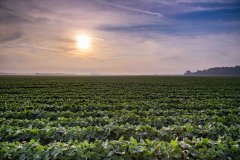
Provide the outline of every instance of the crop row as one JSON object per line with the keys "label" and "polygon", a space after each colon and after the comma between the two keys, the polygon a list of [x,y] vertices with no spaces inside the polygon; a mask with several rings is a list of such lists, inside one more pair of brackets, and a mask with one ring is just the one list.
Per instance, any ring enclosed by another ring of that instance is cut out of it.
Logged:
{"label": "crop row", "polygon": [[129,111],[124,109],[118,112],[116,111],[100,111],[102,110],[86,111],[86,110],[78,112],[64,111],[58,112],[60,111],[54,112],[45,111],[39,110],[26,110],[19,112],[5,111],[7,112],[0,112],[0,117],[10,118],[23,119],[35,119],[46,118],[51,117],[51,120],[55,120],[59,117],[64,117],[66,118],[71,117],[73,118],[78,117],[83,118],[91,116],[94,117],[102,117],[106,116],[110,118],[114,117],[118,117],[124,115],[131,115],[143,117],[156,116],[168,116],[191,115],[204,114],[210,116],[215,116],[213,115],[222,116],[235,115],[239,115],[240,111],[240,108],[236,108],[227,110],[223,109],[217,110],[211,109],[207,109],[199,111],[190,111],[186,109],[184,109],[186,110],[169,108],[168,110],[160,110],[162,109],[157,110],[151,109],[147,111],[139,110],[141,109],[137,110],[137,109]]}
{"label": "crop row", "polygon": [[215,115],[211,117],[203,114],[192,115],[170,116],[167,117],[163,116],[155,116],[141,117],[136,115],[130,114],[124,114],[126,115],[115,116],[111,118],[106,116],[102,117],[88,117],[82,118],[76,117],[78,118],[71,117],[67,118],[63,117],[59,117],[55,120],[50,120],[51,116],[45,119],[16,119],[10,118],[8,119],[4,118],[0,118],[0,125],[6,125],[23,127],[31,127],[40,129],[45,127],[46,125],[51,127],[66,126],[74,127],[75,126],[85,127],[90,126],[103,126],[111,123],[117,125],[124,124],[128,123],[134,125],[149,125],[157,128],[166,127],[170,125],[183,125],[187,123],[191,123],[193,125],[205,125],[212,122],[221,123],[224,125],[229,126],[233,125],[240,124],[240,116],[236,115],[219,116]]}
{"label": "crop row", "polygon": [[189,112],[190,111],[195,111],[195,110],[199,111],[207,109],[217,110],[222,109],[234,109],[239,104],[240,100],[234,99],[218,99],[198,100],[194,99],[186,100],[180,98],[178,99],[170,99],[166,98],[163,100],[159,99],[155,100],[147,100],[141,99],[128,101],[130,100],[121,100],[123,101],[116,100],[116,96],[115,99],[109,99],[105,102],[101,102],[100,100],[96,99],[90,101],[85,99],[60,99],[62,100],[56,99],[41,99],[40,98],[38,102],[34,102],[38,100],[32,99],[30,103],[25,99],[18,100],[15,98],[12,99],[12,101],[6,101],[4,98],[2,103],[0,98],[0,111],[4,112],[5,111],[13,111],[32,110],[37,109],[45,111],[70,111],[74,112],[83,111],[88,111],[103,110],[101,111],[120,110],[125,109],[130,111],[135,110],[141,109],[143,111],[148,111],[149,109],[158,110],[167,110],[170,108],[178,109],[178,110],[182,109],[183,110],[187,108]]}
{"label": "crop row", "polygon": [[189,123],[186,124],[179,126],[174,125],[157,129],[148,125],[144,126],[125,124],[127,125],[115,125],[111,124],[104,126],[75,127],[46,127],[41,129],[33,128],[24,128],[8,126],[4,125],[0,127],[0,141],[7,141],[11,142],[18,141],[29,141],[30,139],[34,139],[39,141],[43,144],[58,141],[64,142],[71,141],[82,141],[86,140],[90,141],[103,140],[112,140],[119,139],[121,136],[126,138],[132,136],[137,139],[144,138],[148,138],[152,140],[156,139],[160,140],[169,141],[177,138],[181,140],[185,137],[191,138],[196,137],[201,137],[208,138],[214,140],[218,139],[221,136],[228,136],[235,140],[240,139],[240,125],[233,125],[229,127],[225,126],[220,123],[216,123],[210,124],[203,126],[194,126]]}
{"label": "crop row", "polygon": [[45,160],[50,159],[80,159],[92,159],[96,160],[107,159],[120,160],[143,159],[212,159],[236,159],[240,158],[240,149],[239,145],[240,141],[232,141],[229,137],[228,139],[220,137],[215,142],[207,138],[194,138],[191,140],[185,137],[182,141],[176,140],[172,140],[169,142],[145,139],[146,140],[140,139],[139,141],[131,137],[127,140],[125,140],[121,137],[119,140],[109,141],[103,141],[99,140],[92,142],[85,141],[83,142],[74,142],[62,143],[60,142],[50,143],[46,145],[42,145],[34,140],[30,140],[30,142],[21,143],[19,142],[1,142],[0,145],[0,160],[15,159],[30,159],[37,160],[41,159]]}

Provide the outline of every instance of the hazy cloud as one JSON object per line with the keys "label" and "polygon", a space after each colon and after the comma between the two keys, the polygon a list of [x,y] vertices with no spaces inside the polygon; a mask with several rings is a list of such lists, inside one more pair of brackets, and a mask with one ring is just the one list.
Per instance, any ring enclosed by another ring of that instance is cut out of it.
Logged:
{"label": "hazy cloud", "polygon": [[[235,65],[239,64],[240,36],[240,5],[239,1],[233,0],[137,0],[130,1],[126,0],[117,1],[109,0],[40,0],[42,1],[34,0],[8,0],[0,2],[0,72],[59,72],[80,73],[85,74],[90,73],[123,74],[182,73],[189,68],[191,70],[224,65]],[[91,49],[84,51],[77,49],[76,44],[76,36],[80,34],[88,34],[92,40]]]}

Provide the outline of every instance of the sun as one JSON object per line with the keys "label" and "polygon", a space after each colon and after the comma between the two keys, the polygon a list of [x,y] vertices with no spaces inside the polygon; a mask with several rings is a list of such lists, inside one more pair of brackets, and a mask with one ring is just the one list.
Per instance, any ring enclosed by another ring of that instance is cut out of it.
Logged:
{"label": "sun", "polygon": [[81,35],[77,36],[77,41],[76,39],[77,46],[78,48],[84,50],[89,49],[91,44],[91,40],[90,36],[86,35]]}

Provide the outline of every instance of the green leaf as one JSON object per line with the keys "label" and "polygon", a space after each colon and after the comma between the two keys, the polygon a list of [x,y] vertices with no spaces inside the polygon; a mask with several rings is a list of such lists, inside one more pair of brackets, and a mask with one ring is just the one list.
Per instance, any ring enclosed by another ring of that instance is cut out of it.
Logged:
{"label": "green leaf", "polygon": [[204,144],[208,144],[209,143],[209,139],[207,138],[203,138],[203,142]]}
{"label": "green leaf", "polygon": [[178,147],[178,145],[177,141],[173,140],[172,139],[170,143],[174,148]]}
{"label": "green leaf", "polygon": [[145,139],[146,144],[151,145],[152,144],[151,140],[147,139]]}
{"label": "green leaf", "polygon": [[130,142],[134,144],[137,144],[137,140],[135,139],[131,136],[130,138]]}
{"label": "green leaf", "polygon": [[119,141],[122,141],[124,138],[122,135],[119,139]]}

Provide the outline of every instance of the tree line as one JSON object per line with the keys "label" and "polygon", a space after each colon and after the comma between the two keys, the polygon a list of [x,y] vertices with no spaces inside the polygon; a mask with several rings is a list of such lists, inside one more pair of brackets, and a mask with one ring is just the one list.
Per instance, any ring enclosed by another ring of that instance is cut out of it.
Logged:
{"label": "tree line", "polygon": [[203,70],[197,70],[196,72],[192,72],[189,70],[188,70],[183,74],[186,75],[192,75],[213,76],[217,75],[222,76],[226,76],[231,75],[236,76],[240,76],[240,66],[235,66],[233,67],[216,67]]}

